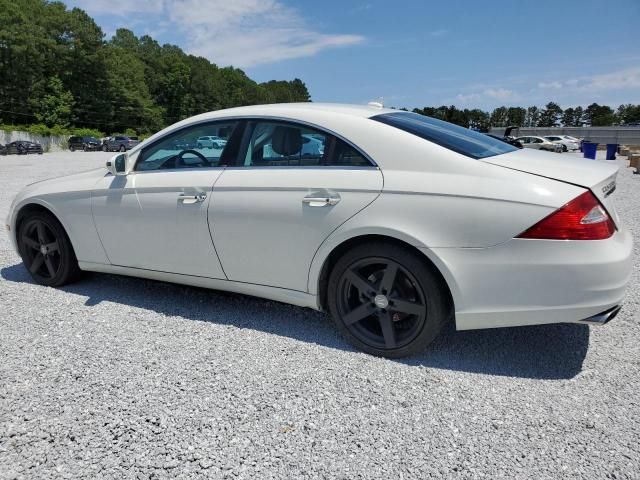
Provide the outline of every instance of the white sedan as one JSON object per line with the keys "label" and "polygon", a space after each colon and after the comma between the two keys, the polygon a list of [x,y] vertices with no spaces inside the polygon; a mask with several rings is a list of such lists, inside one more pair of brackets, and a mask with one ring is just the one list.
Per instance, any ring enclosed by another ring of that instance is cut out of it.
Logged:
{"label": "white sedan", "polygon": [[561,145],[563,152],[571,151],[575,151],[579,150],[580,146],[579,141],[576,141],[565,138],[565,136],[545,136],[544,138],[549,141],[556,144]]}
{"label": "white sedan", "polygon": [[202,136],[198,138],[196,144],[198,149],[206,148],[214,148],[218,149],[223,148],[226,144],[226,140],[221,138],[217,136],[209,135],[211,136]]}
{"label": "white sedan", "polygon": [[[13,202],[6,225],[14,244],[36,283],[56,287],[74,280],[82,270],[127,275],[243,293],[329,312],[342,334],[362,351],[395,358],[423,350],[450,321],[459,330],[565,322],[605,323],[618,313],[631,272],[632,235],[622,226],[612,203],[618,165],[519,149],[486,135],[417,114],[370,106],[345,106],[307,103],[244,107],[202,114],[168,127],[126,153],[115,155],[105,168],[31,184]],[[222,131],[230,133],[224,149],[194,150],[189,140]],[[310,139],[322,148],[304,149]]]}

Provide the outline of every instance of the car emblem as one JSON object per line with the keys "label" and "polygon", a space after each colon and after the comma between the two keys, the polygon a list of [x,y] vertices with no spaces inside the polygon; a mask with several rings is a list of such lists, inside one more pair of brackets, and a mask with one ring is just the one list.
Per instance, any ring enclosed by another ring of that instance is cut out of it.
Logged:
{"label": "car emblem", "polygon": [[615,180],[611,182],[603,187],[602,186],[602,191],[605,197],[609,196],[616,188],[616,184]]}
{"label": "car emblem", "polygon": [[387,297],[384,295],[376,295],[374,299],[375,304],[378,308],[383,309],[387,308],[387,307],[389,303]]}

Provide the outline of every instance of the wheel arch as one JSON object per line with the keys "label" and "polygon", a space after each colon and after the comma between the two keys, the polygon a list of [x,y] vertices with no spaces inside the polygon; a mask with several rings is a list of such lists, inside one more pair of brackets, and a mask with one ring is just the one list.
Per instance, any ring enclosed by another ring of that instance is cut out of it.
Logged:
{"label": "wheel arch", "polygon": [[40,202],[34,199],[30,199],[29,201],[17,208],[14,219],[13,231],[13,235],[17,251],[18,249],[18,234],[21,223],[29,213],[37,213],[37,212],[50,214],[60,223],[70,241],[72,249],[75,251],[75,247],[74,240],[69,229],[61,217],[52,206],[43,202]]}
{"label": "wheel arch", "polygon": [[374,242],[383,242],[400,246],[415,253],[423,260],[425,265],[434,273],[439,280],[447,297],[447,301],[453,314],[455,310],[458,289],[455,280],[443,262],[430,250],[426,248],[420,248],[408,239],[393,235],[377,233],[364,233],[344,239],[324,254],[322,260],[314,259],[315,269],[315,274],[311,275],[314,271],[313,264],[310,274],[310,287],[313,286],[315,291],[309,292],[317,295],[319,309],[327,311],[327,291],[329,275],[337,260],[348,250],[362,244]]}

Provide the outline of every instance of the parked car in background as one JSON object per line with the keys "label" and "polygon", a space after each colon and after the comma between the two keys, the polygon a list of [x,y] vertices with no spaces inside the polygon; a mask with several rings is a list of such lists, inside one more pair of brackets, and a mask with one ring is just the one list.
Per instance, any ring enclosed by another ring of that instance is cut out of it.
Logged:
{"label": "parked car in background", "polygon": [[130,137],[126,136],[111,136],[113,137],[108,137],[103,141],[102,148],[103,151],[121,151],[123,152],[129,150],[139,144],[139,140],[135,140]]}
{"label": "parked car in background", "polygon": [[542,150],[559,153],[563,151],[562,145],[554,143],[550,141],[543,137],[535,136],[525,136],[516,138],[523,146],[525,148],[535,149]]}
{"label": "parked car in background", "polygon": [[222,148],[226,145],[227,141],[217,136],[202,136],[197,139],[197,148],[201,149],[205,147],[209,148],[213,148],[217,149]]}
{"label": "parked car in background", "polygon": [[41,144],[29,141],[19,140],[10,143],[6,145],[7,154],[25,154],[34,153],[41,154],[43,153],[43,149]]}
{"label": "parked car in background", "polygon": [[80,150],[87,151],[97,151],[102,149],[102,143],[97,138],[90,136],[71,136],[68,141],[68,146],[70,151]]}
{"label": "parked car in background", "polygon": [[7,155],[7,149],[5,145],[0,144],[0,155]]}
{"label": "parked car in background", "polygon": [[522,143],[515,138],[510,136],[501,136],[488,133],[486,135],[509,144],[516,147],[520,149],[524,147],[523,146]]}
{"label": "parked car in background", "polygon": [[576,151],[580,149],[580,143],[573,140],[569,140],[561,136],[545,136],[544,138],[554,143],[562,146],[562,151],[566,152],[569,151]]}

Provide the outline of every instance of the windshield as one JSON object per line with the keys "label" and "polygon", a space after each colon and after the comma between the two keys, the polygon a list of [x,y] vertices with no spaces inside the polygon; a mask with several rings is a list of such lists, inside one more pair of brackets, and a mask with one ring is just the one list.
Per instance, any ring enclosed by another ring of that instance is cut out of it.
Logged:
{"label": "windshield", "polygon": [[516,147],[487,135],[453,124],[429,117],[409,112],[395,112],[375,116],[371,119],[397,128],[456,152],[475,159],[481,159],[518,150]]}

